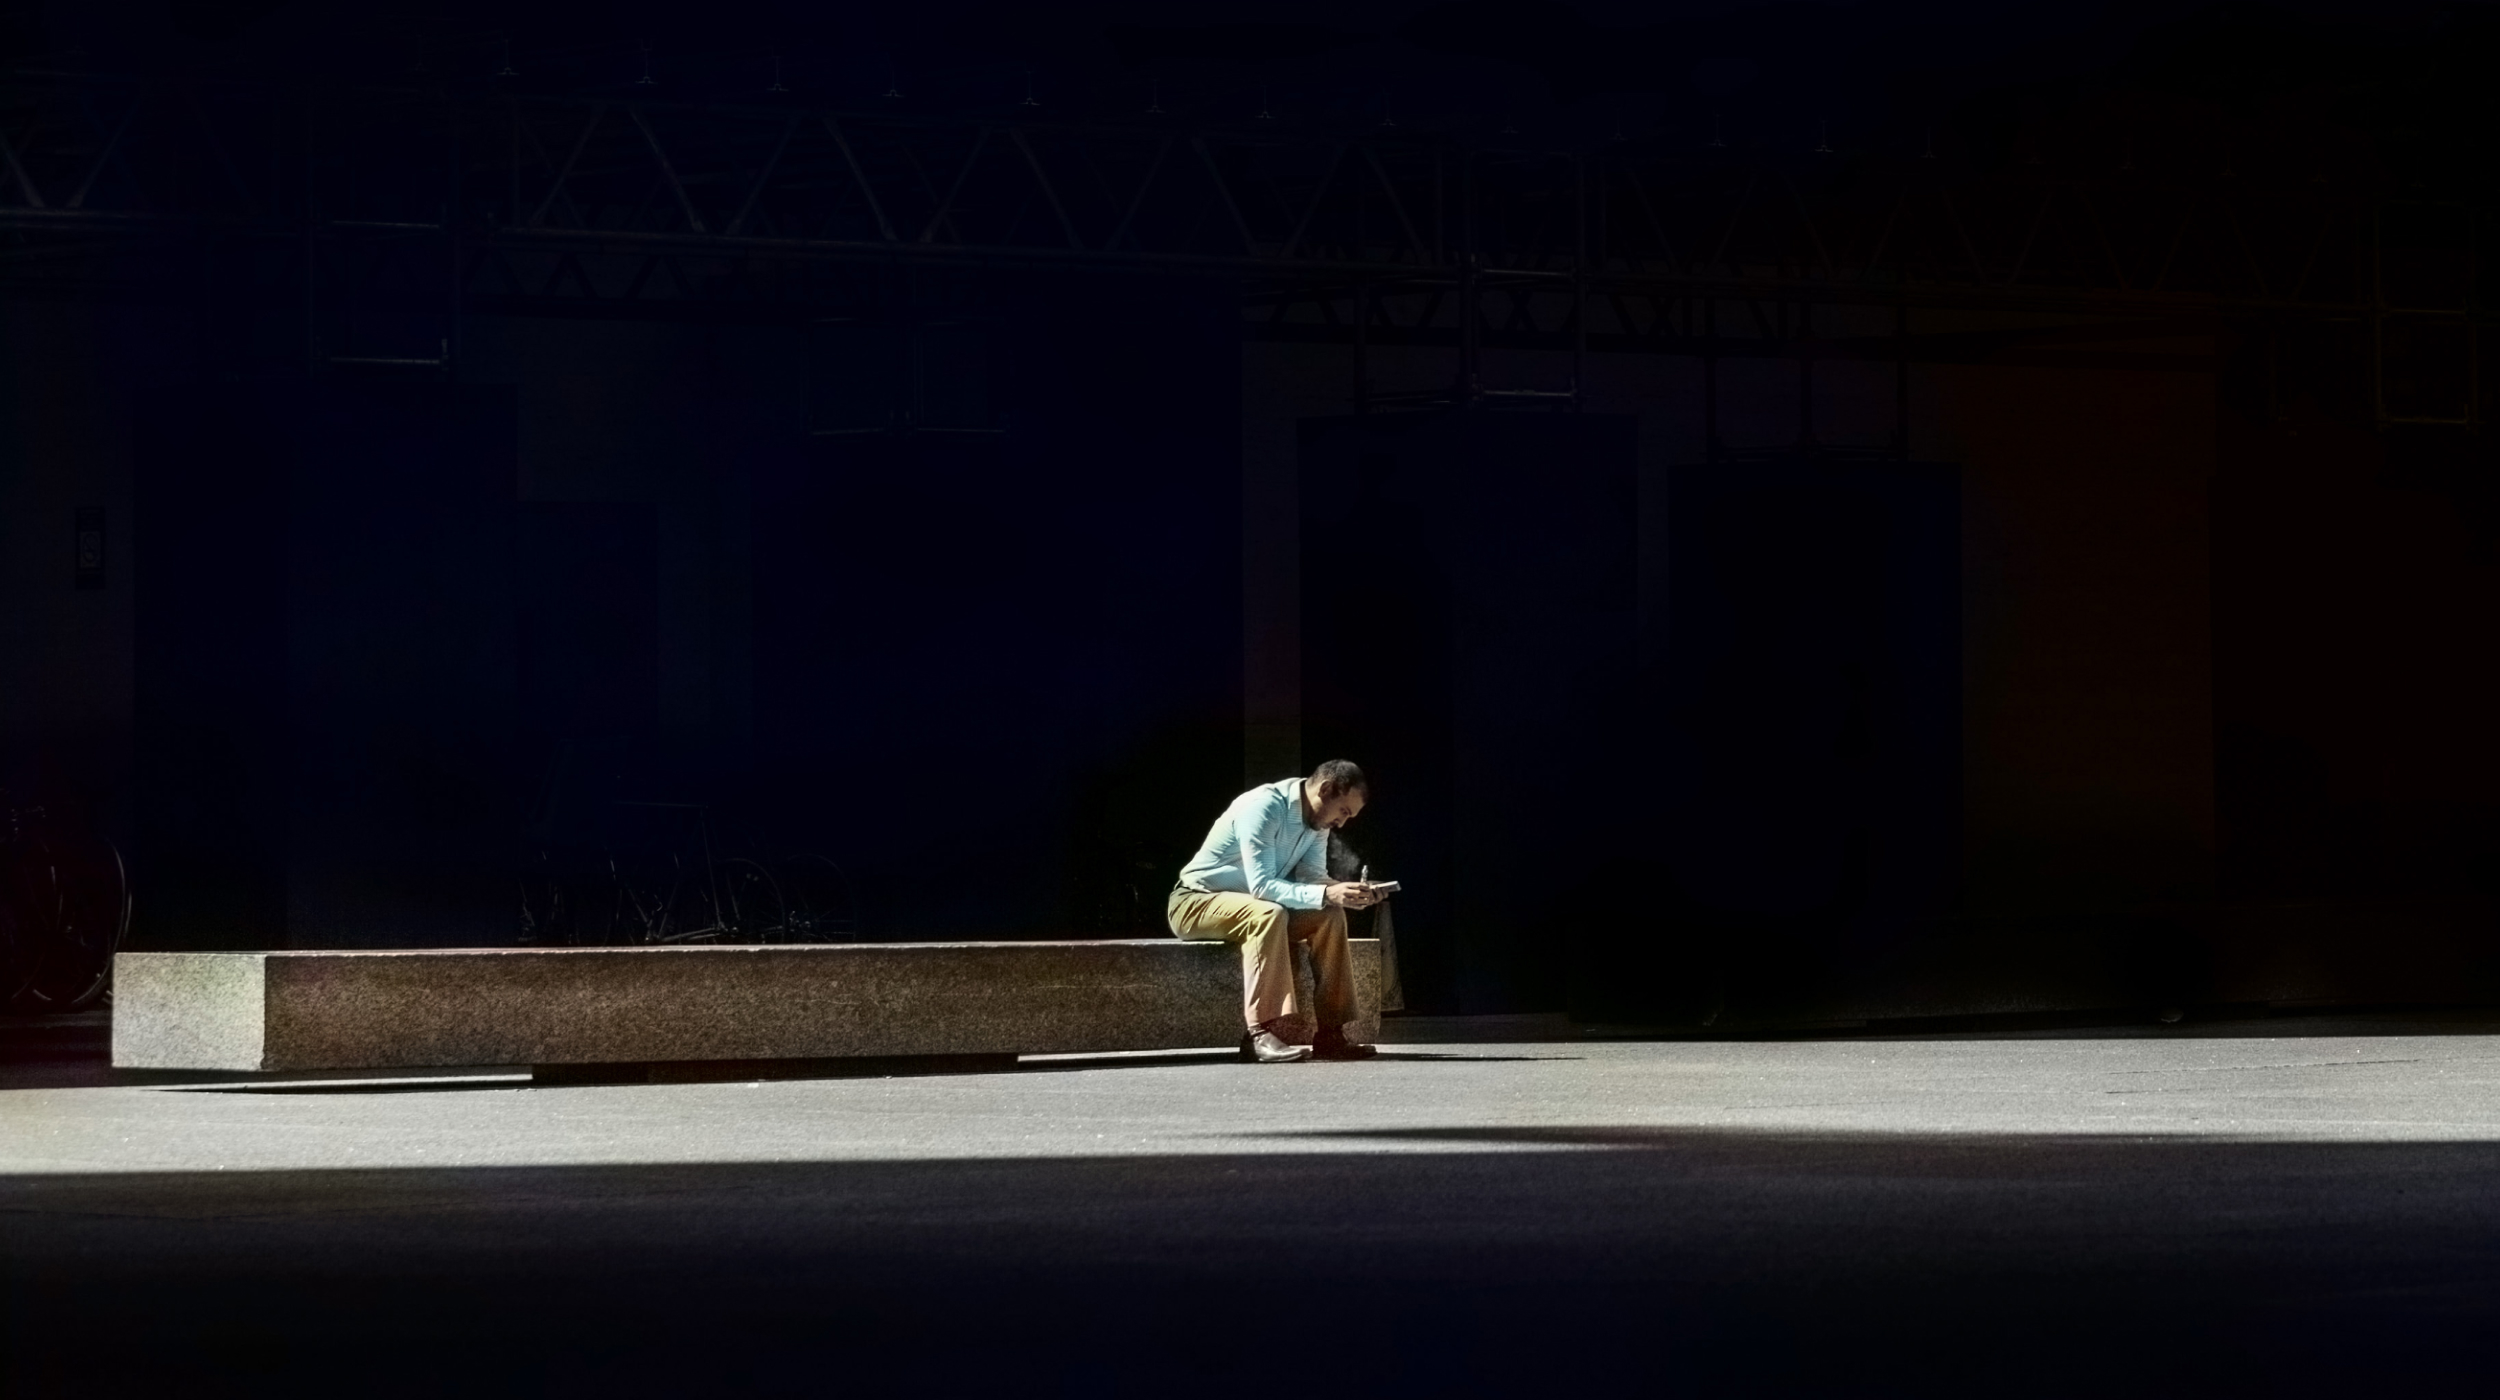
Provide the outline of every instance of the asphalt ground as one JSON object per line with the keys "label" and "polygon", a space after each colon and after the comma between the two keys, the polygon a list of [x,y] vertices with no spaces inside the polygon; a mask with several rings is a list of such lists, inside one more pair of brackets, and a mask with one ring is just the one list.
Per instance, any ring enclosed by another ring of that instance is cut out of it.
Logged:
{"label": "asphalt ground", "polygon": [[1445,1040],[1388,1046],[1377,1062],[1264,1067],[1192,1054],[1055,1059],[988,1074],[551,1088],[508,1074],[116,1082],[61,1033],[46,1051],[21,1034],[0,1086],[0,1385],[8,1395],[1239,1394],[1633,1393],[1675,1395],[2420,1395],[2486,1385],[2500,1351],[2500,1021],[2396,1017],[2143,1031],[1731,1041]]}

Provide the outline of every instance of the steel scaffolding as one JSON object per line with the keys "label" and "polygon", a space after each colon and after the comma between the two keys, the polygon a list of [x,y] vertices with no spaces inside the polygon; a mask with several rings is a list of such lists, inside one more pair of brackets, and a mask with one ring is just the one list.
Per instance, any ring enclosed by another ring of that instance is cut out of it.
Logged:
{"label": "steel scaffolding", "polygon": [[[2391,290],[2385,199],[2369,178],[2329,165],[2250,167],[2210,132],[2171,142],[2158,162],[2088,121],[1992,169],[1916,155],[1606,145],[1574,151],[1479,143],[1392,128],[1342,132],[952,119],[783,107],[617,102],[453,92],[262,90],[21,72],[0,85],[0,292],[17,295],[116,295],[300,308],[308,363],[452,371],[466,314],[801,322],[877,315],[911,297],[1004,268],[1217,278],[1239,286],[1246,336],[1348,346],[1360,397],[1371,348],[1427,344],[1455,352],[1449,397],[1496,398],[1479,356],[1494,345],[1567,351],[1600,353],[2212,367],[2215,336],[2266,348],[2333,342],[2363,356],[2377,419],[2470,422],[2475,415],[2472,238],[2397,253],[2408,274]],[[1876,308],[1889,329],[1833,328],[1832,307]]]}

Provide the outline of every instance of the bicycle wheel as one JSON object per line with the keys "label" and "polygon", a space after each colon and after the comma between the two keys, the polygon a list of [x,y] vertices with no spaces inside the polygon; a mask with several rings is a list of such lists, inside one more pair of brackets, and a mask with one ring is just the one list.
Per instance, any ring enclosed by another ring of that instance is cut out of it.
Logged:
{"label": "bicycle wheel", "polygon": [[612,944],[653,944],[685,941],[688,924],[677,872],[649,863],[610,863],[616,897],[605,941]]}
{"label": "bicycle wheel", "polygon": [[699,866],[689,869],[681,857],[672,856],[674,879],[667,897],[661,930],[655,941],[673,943],[722,943],[738,941],[728,923],[725,899],[715,901],[715,886],[707,870]]}
{"label": "bicycle wheel", "polygon": [[561,884],[543,871],[531,870],[519,878],[520,903],[518,941],[524,946],[561,946],[569,941],[568,914]]}
{"label": "bicycle wheel", "polygon": [[778,865],[777,877],[787,905],[786,925],[788,942],[854,941],[860,936],[860,926],[855,891],[845,871],[828,857],[810,852],[784,858]]}
{"label": "bicycle wheel", "polygon": [[773,943],[789,939],[788,907],[780,887],[764,864],[748,858],[730,858],[717,861],[712,868],[712,886],[718,893],[718,916],[728,942]]}
{"label": "bicycle wheel", "polygon": [[107,841],[73,842],[72,853],[55,865],[60,914],[48,953],[27,994],[39,1009],[71,1012],[87,1007],[104,995],[111,982],[113,958],[128,930],[130,895],[126,869],[117,848]]}
{"label": "bicycle wheel", "polygon": [[571,908],[565,919],[565,948],[613,948],[621,943],[643,943],[639,924],[632,916],[632,900],[614,866],[604,860],[593,868],[584,868],[561,884]]}
{"label": "bicycle wheel", "polygon": [[41,966],[45,945],[30,911],[24,907],[10,881],[9,888],[0,888],[0,1006],[9,1005],[31,985]]}
{"label": "bicycle wheel", "polygon": [[0,1005],[34,1010],[33,987],[50,959],[61,920],[61,904],[57,869],[47,848],[39,841],[24,838],[0,850],[0,994]]}

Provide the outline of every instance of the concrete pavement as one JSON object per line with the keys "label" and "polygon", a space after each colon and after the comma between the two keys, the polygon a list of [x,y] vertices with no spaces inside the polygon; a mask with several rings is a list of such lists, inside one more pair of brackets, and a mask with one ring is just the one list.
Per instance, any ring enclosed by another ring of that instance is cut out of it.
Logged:
{"label": "concrete pavement", "polygon": [[0,1093],[0,1243],[12,1396],[347,1387],[354,1391],[817,1393],[835,1375],[862,1386],[1090,1393],[1352,1385],[1356,1393],[1465,1393],[1567,1384],[1677,1393],[2292,1393],[2401,1389],[2480,1374],[2500,1297],[2500,1025],[2400,1017],[2131,1033],[1711,1042],[1527,1041],[1391,1045],[1377,1062],[1259,1067],[1196,1054],[1069,1058],[983,1075],[553,1088],[494,1073],[415,1079],[84,1084],[57,1064]]}

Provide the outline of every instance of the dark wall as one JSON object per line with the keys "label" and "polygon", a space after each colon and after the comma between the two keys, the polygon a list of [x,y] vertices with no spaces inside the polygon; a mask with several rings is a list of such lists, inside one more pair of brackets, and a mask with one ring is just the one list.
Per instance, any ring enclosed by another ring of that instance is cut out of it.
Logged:
{"label": "dark wall", "polygon": [[756,808],[786,840],[826,851],[858,874],[871,930],[892,934],[1160,933],[1163,894],[1237,779],[1240,678],[1238,345],[1230,289],[1175,280],[1060,279],[1005,288],[988,324],[998,434],[826,437],[778,462],[757,491]]}
{"label": "dark wall", "polygon": [[515,817],[512,471],[513,407],[508,389],[300,381],[165,391],[148,407],[136,450],[138,797],[134,881],[147,892],[137,936],[158,947],[387,946],[504,941],[511,920],[503,892]]}
{"label": "dark wall", "polygon": [[143,940],[156,946],[391,945],[509,942],[516,934],[513,869],[546,849],[581,854],[624,839],[613,798],[709,803],[716,853],[822,851],[850,870],[872,935],[1153,933],[1174,871],[1236,783],[1239,748],[1238,365],[1230,290],[1183,281],[997,284],[983,307],[992,433],[812,438],[797,337],[778,327],[492,328],[481,366],[515,380],[509,388],[324,381],[169,390],[152,407],[140,448],[140,612]]}
{"label": "dark wall", "polygon": [[[2213,898],[2215,847],[2213,484],[2217,466],[2216,385],[2211,373],[1947,366],[1933,371],[1934,457],[1962,468],[1966,912],[1979,919],[2101,919],[2152,903]],[[2057,936],[2040,927],[2003,936],[2037,945]]]}
{"label": "dark wall", "polygon": [[144,910],[131,930],[138,946],[211,949],[283,946],[291,808],[287,743],[286,607],[291,547],[289,504],[297,445],[283,437],[261,397],[222,391],[167,391],[146,419],[135,446],[136,507],[131,540],[135,584],[135,749],[131,875]]}
{"label": "dark wall", "polygon": [[662,750],[658,705],[658,511],[649,503],[523,502],[515,520],[516,778],[535,778],[522,811],[523,836],[539,848],[580,850],[605,839],[606,803],[617,797],[642,795],[632,784],[647,782]]}
{"label": "dark wall", "polygon": [[[109,586],[11,613],[11,655],[48,679],[11,693],[10,771],[67,774],[106,811],[117,802],[114,667],[135,665],[141,938],[163,947],[506,938],[505,862],[531,840],[597,844],[612,795],[712,801],[728,845],[826,851],[856,871],[875,934],[1154,932],[1162,888],[1240,779],[1240,360],[1232,289],[1174,281],[999,280],[980,297],[993,435],[813,438],[805,327],[480,321],[463,373],[504,388],[324,381],[139,391],[145,359],[74,316],[51,328],[75,356],[45,370],[15,324],[14,501],[41,511],[16,597],[68,558],[63,504],[114,503],[114,433],[133,433],[136,518],[115,517]],[[1577,944],[1600,917],[1555,920],[1535,875],[1513,882],[1474,934],[1429,907],[1469,877],[1418,878],[1408,950],[1422,1009],[1603,1005],[1578,988],[1658,987],[1653,1013],[1698,1014],[1730,979],[1797,988],[1868,952],[1874,1014],[2109,1005],[2173,991],[2224,1000],[2466,996],[2489,979],[2465,950],[2492,931],[2496,686],[2480,642],[2494,597],[2488,464],[2470,451],[2309,421],[2218,418],[2211,375],[1941,366],[1914,388],[1920,447],[1960,466],[1960,888],[1944,934],[1906,955],[1844,918],[1815,968],[1790,959],[1797,928],[1728,932],[1725,891],[1673,915],[1642,967]],[[1391,865],[1398,808],[1474,813],[1448,784],[1587,729],[1511,670],[1395,653],[1449,620],[1365,629],[1398,609],[1443,607],[1544,556],[1480,550],[1472,573],[1434,562],[1433,514],[1387,510],[1349,533],[1325,513],[1368,456],[1339,424],[1309,439],[1305,579],[1310,644],[1407,677],[1388,733],[1331,731],[1334,679],[1312,672],[1307,757],[1342,751],[1383,770],[1382,807],[1364,826]],[[1669,512],[1671,574],[1716,556],[1739,576],[1793,540],[1781,514]],[[1494,435],[1384,449],[1456,481],[1482,469],[1508,526],[1530,521],[1501,474],[1536,482],[1558,457]],[[1829,782],[1806,773],[1768,781],[1721,753],[1726,803],[1796,827],[1814,805],[1765,795]],[[1767,723],[1797,697],[1777,688],[1748,702],[1685,696],[1661,724],[1713,712]],[[1545,656],[1559,635],[1488,613],[1485,657]],[[1345,610],[1334,602],[1429,562],[1443,585]],[[1851,865],[1821,858],[1782,894],[1814,915]],[[1551,832],[1566,865],[1605,867],[1607,830]],[[137,579],[137,645],[114,642],[116,590]],[[1443,772],[1402,768],[1398,745],[1442,746]],[[1584,952],[1568,986],[1541,955],[1559,940]],[[1437,728],[1473,722],[1487,736],[1465,760]],[[1742,874],[1733,860],[1698,860],[1694,889]],[[1701,825],[1695,850],[1742,835],[1733,822]],[[1453,815],[1439,857],[1459,862],[1467,835]],[[1662,391],[1657,423],[1699,412]],[[1676,573],[1670,611],[1707,580]]]}
{"label": "dark wall", "polygon": [[2490,642],[2500,610],[2500,565],[2490,457],[2404,437],[2384,440],[2307,415],[2275,426],[2230,420],[2216,510],[2217,727],[2221,742],[2225,897],[2240,899],[2500,898],[2500,659]]}
{"label": "dark wall", "polygon": [[1636,420],[1613,416],[1474,412],[1308,420],[1302,436],[1304,750],[1312,761],[1343,756],[1363,764],[1375,785],[1371,806],[1346,837],[1381,876],[1410,884],[1397,903],[1399,949],[1410,1008],[1426,1012],[1494,1013],[1561,1009],[1574,965],[1642,923],[1634,864],[1642,792],[1614,776],[1637,745],[1633,716]]}
{"label": "dark wall", "polygon": [[2221,909],[2193,923],[2213,949],[2214,996],[2231,1000],[2477,1001],[2500,995],[2500,662],[2490,642],[2500,607],[2500,504],[2490,452],[2473,433],[2432,429],[2372,434],[2300,410],[2278,417],[2226,414],[2215,510],[2215,633]]}
{"label": "dark wall", "polygon": [[[165,308],[19,299],[0,310],[0,677],[0,790],[11,803],[39,805],[73,828],[126,835],[131,771],[133,554],[130,451],[140,381],[181,368],[192,338],[184,317]],[[105,549],[101,572],[82,578],[76,564],[75,525],[87,511],[102,511]]]}
{"label": "dark wall", "polygon": [[1960,473],[1941,464],[1796,459],[1680,465],[1669,469],[1668,612],[1666,653],[1644,686],[1641,772],[1655,910],[1645,938],[1622,940],[1581,978],[1576,1006],[1599,1018],[1708,1017],[1731,1006],[1809,1002],[1866,975],[1960,908],[1963,889]]}

